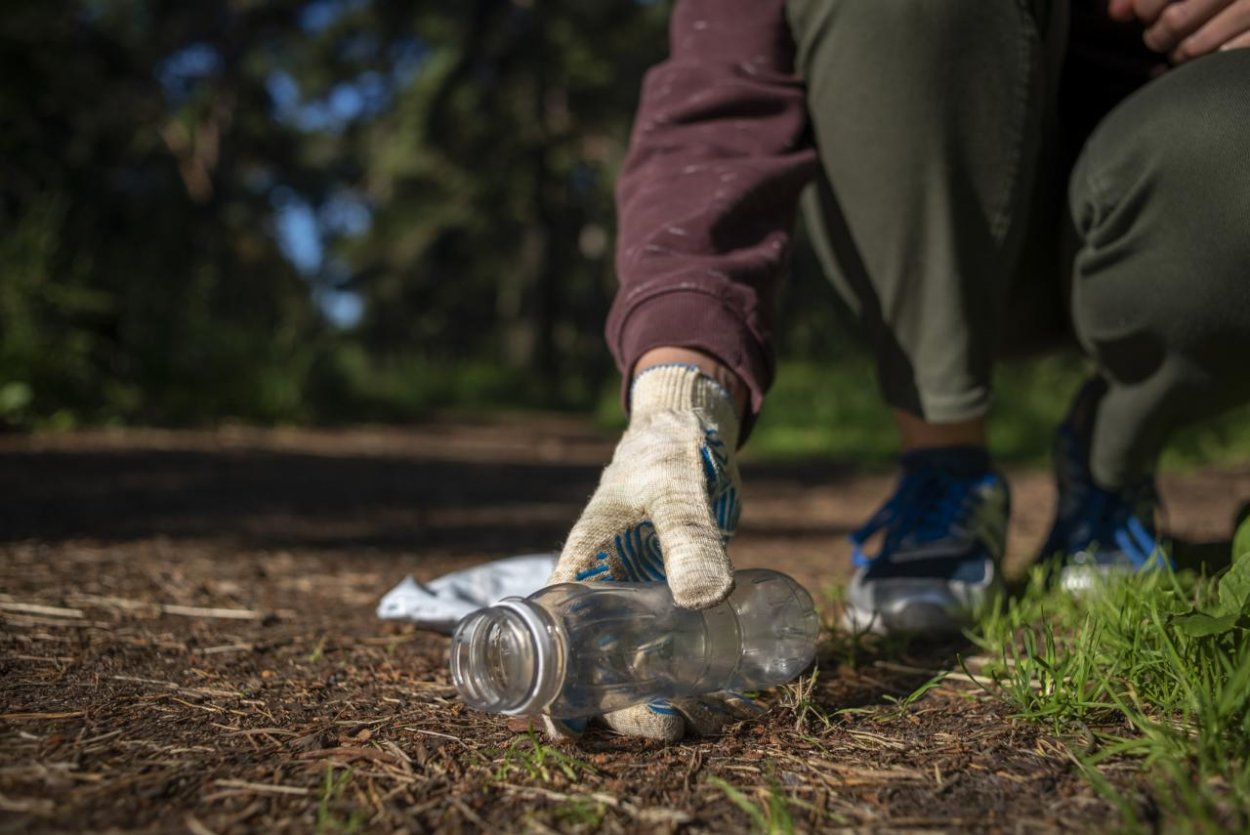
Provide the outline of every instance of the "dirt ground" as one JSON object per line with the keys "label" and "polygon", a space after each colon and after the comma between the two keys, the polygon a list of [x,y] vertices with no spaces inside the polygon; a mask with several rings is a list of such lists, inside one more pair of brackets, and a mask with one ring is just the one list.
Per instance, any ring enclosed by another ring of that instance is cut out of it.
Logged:
{"label": "dirt ground", "polygon": [[[1113,806],[1087,787],[1062,742],[1011,716],[967,682],[946,682],[909,705],[894,705],[967,648],[917,645],[854,651],[836,634],[825,641],[811,701],[833,720],[795,708],[796,698],[773,692],[768,717],[714,740],[663,746],[596,733],[558,755],[538,750],[502,718],[466,712],[449,686],[445,637],[375,619],[378,597],[409,572],[424,580],[487,558],[552,549],[568,531],[610,451],[611,439],[576,419],[500,416],[470,424],[445,420],[410,429],[333,431],[102,432],[33,438],[0,436],[0,831],[304,832],[549,831],[745,831],[753,825],[726,787],[764,808],[780,797],[799,831],[1101,831],[1118,820]],[[822,598],[849,574],[846,535],[888,492],[890,478],[828,463],[745,464],[746,510],[733,551],[738,567],[769,566],[790,572]],[[1250,467],[1169,476],[1163,486],[1174,532],[1218,554],[1241,498],[1250,496]],[[1044,532],[1054,499],[1046,473],[1015,472],[1011,565],[1021,566]],[[1149,813],[1128,764],[1110,774]]]}

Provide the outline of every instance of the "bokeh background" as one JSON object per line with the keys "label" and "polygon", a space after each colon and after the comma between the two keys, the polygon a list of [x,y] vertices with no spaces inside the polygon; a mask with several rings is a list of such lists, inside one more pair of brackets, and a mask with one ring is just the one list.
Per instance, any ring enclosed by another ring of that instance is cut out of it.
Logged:
{"label": "bokeh background", "polygon": [[[89,425],[407,423],[432,413],[526,408],[586,412],[608,426],[620,424],[615,374],[600,331],[614,289],[612,185],[626,146],[641,76],[665,54],[668,2],[612,0],[11,0],[0,17],[0,427],[54,431]],[[781,332],[782,373],[753,444],[758,453],[888,459],[894,445],[864,350],[800,236]],[[1006,458],[1038,459],[1083,370],[1080,359],[1070,354],[1012,365],[1002,373],[993,445]],[[1185,434],[1170,455],[1180,462],[1244,455],[1250,448],[1244,412]]]}

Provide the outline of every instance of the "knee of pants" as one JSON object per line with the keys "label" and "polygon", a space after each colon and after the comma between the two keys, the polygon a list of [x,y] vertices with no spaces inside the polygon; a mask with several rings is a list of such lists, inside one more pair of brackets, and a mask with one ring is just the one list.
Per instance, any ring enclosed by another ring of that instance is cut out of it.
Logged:
{"label": "knee of pants", "polygon": [[1069,193],[1072,215],[1080,240],[1072,277],[1072,313],[1078,337],[1111,375],[1125,380],[1149,376],[1167,356],[1181,356],[1201,367],[1220,367],[1230,351],[1241,353],[1250,348],[1250,154],[1250,49],[1203,57],[1172,71],[1133,94],[1110,113],[1092,134],[1073,172]]}
{"label": "knee of pants", "polygon": [[[1128,221],[1151,219],[1150,208],[1163,207],[1171,223],[1184,219],[1178,215],[1206,218],[1240,209],[1236,228],[1242,240],[1250,241],[1246,228],[1250,197],[1250,48],[1206,56],[1174,69],[1132,94],[1105,117],[1087,141],[1073,171],[1069,192],[1072,217],[1085,244],[1098,244],[1105,235],[1123,231]],[[1216,226],[1228,229],[1229,220]]]}

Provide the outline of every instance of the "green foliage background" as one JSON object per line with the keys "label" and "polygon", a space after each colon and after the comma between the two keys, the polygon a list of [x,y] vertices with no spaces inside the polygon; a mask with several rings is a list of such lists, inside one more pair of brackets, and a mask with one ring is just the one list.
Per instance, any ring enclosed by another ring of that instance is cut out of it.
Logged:
{"label": "green foliage background", "polygon": [[[600,332],[612,294],[612,191],[644,71],[665,55],[668,3],[660,0],[128,0],[12,0],[0,17],[0,428],[43,429],[105,423],[183,425],[231,419],[264,422],[410,421],[434,409],[516,407],[597,409],[606,423],[619,422],[615,376]],[[783,371],[752,446],[765,454],[826,454],[885,460],[894,442],[865,353],[801,237],[781,327]],[[1009,458],[1043,456],[1053,424],[1084,371],[1078,359],[1059,356],[1003,373],[993,442]],[[1194,433],[1181,447],[1185,460],[1250,448],[1243,414]],[[361,306],[350,322],[331,315],[346,299]],[[303,252],[288,228],[302,217]]]}
{"label": "green foliage background", "polygon": [[[641,74],[664,53],[666,7],[623,0],[210,0],[190,4],[158,0],[14,0],[0,17],[0,398],[0,421],[15,427],[67,426],[83,422],[194,423],[229,418],[263,421],[403,419],[436,405],[508,403],[574,406],[593,403],[610,367],[598,333],[611,293],[611,187],[624,148]],[[327,319],[328,302],[347,294],[363,303],[363,315],[348,328]],[[295,214],[303,216],[315,255],[294,254],[282,230]]]}

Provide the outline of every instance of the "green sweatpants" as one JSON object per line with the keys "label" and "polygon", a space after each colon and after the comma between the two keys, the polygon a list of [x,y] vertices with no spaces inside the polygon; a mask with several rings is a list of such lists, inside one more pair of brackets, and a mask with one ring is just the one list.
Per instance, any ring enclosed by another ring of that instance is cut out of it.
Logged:
{"label": "green sweatpants", "polygon": [[984,416],[990,405],[992,365],[1005,349],[1073,333],[1108,386],[1094,422],[1090,459],[1095,478],[1106,487],[1118,486],[1150,470],[1170,433],[1179,426],[1250,399],[1250,49],[1218,53],[1159,74],[1135,33],[1097,20],[1090,3],[1036,0],[788,0],[788,12],[824,175],[803,199],[809,230],[834,285],[861,319],[876,353],[881,389],[889,405],[939,423]]}

